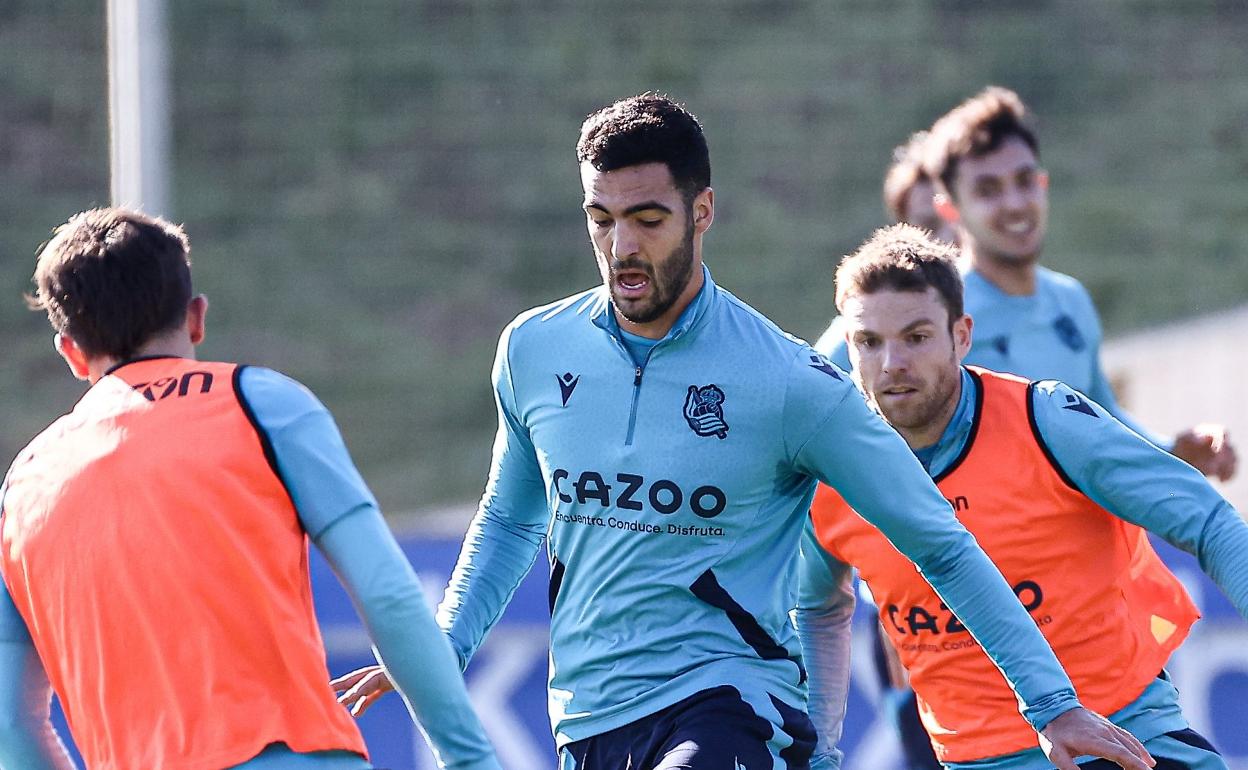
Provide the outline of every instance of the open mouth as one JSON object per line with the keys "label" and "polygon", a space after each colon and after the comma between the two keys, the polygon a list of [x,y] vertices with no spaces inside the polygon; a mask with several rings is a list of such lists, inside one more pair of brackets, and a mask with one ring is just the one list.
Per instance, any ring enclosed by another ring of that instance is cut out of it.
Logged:
{"label": "open mouth", "polygon": [[616,287],[623,296],[631,298],[644,295],[650,286],[650,278],[646,273],[638,271],[628,271],[615,274],[615,281]]}

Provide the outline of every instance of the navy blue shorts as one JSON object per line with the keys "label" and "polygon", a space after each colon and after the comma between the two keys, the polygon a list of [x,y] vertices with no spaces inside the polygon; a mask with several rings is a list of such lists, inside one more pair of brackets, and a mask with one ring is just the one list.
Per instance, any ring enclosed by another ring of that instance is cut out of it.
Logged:
{"label": "navy blue shorts", "polygon": [[815,729],[804,712],[770,696],[772,709],[779,717],[778,723],[758,713],[735,687],[723,686],[702,691],[640,720],[608,732],[566,745],[560,753],[560,770],[772,770],[777,767],[793,770],[807,770],[815,745]]}
{"label": "navy blue shorts", "polygon": [[[1144,742],[1145,746],[1156,760],[1155,770],[1226,770],[1227,766],[1217,751],[1203,736],[1191,729],[1186,729],[1165,734]],[[1101,759],[1078,765],[1085,770],[1118,770],[1119,766],[1107,760]]]}

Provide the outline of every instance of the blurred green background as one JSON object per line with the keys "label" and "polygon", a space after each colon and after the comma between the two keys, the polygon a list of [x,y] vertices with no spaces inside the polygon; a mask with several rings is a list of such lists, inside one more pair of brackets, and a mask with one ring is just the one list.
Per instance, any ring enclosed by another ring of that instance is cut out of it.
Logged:
{"label": "blurred green background", "polygon": [[[1248,296],[1248,8],[1242,0],[962,2],[520,2],[432,0],[270,3],[169,0],[174,147],[172,217],[185,223],[193,244],[197,286],[213,301],[204,356],[273,366],[307,383],[334,411],[360,467],[390,513],[474,500],[483,484],[495,422],[488,375],[496,334],[515,313],[592,285],[598,279],[583,226],[573,147],[583,115],[616,98],[649,89],[668,91],[701,117],[710,140],[718,212],[705,249],[716,279],[797,335],[815,338],[830,318],[833,264],[883,221],[879,181],[894,145],[988,82],[1014,87],[1033,109],[1052,186],[1051,232],[1044,261],[1083,280],[1094,294],[1110,334],[1242,303]],[[23,307],[36,248],[73,211],[109,202],[105,4],[82,0],[0,1],[0,435],[3,463],[83,391],[52,353],[46,322]]]}

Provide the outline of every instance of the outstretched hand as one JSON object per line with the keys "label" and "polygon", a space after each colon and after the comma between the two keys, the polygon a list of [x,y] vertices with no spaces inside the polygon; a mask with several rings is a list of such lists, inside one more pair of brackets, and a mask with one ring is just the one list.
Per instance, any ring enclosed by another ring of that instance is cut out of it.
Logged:
{"label": "outstretched hand", "polygon": [[1176,436],[1172,453],[1199,470],[1207,476],[1224,481],[1230,480],[1235,473],[1237,462],[1236,453],[1225,426],[1211,423],[1202,423],[1182,432]]}
{"label": "outstretched hand", "polygon": [[1079,770],[1074,758],[1086,755],[1105,759],[1114,762],[1126,770],[1148,770],[1155,765],[1155,761],[1140,742],[1134,736],[1092,711],[1080,707],[1062,714],[1049,723],[1040,734],[1041,749],[1058,770]]}
{"label": "outstretched hand", "polygon": [[354,717],[360,716],[376,701],[383,695],[395,689],[393,684],[382,667],[376,665],[362,668],[332,680],[330,684],[335,691],[342,693],[337,697],[338,702],[346,706]]}

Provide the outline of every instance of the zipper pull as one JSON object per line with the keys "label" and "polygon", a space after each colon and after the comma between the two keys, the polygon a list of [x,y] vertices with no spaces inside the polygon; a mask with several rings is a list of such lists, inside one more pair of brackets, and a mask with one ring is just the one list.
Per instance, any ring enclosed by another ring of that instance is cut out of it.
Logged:
{"label": "zipper pull", "polygon": [[634,385],[638,386],[641,384],[643,372],[643,368],[640,366],[635,367],[635,374]]}

